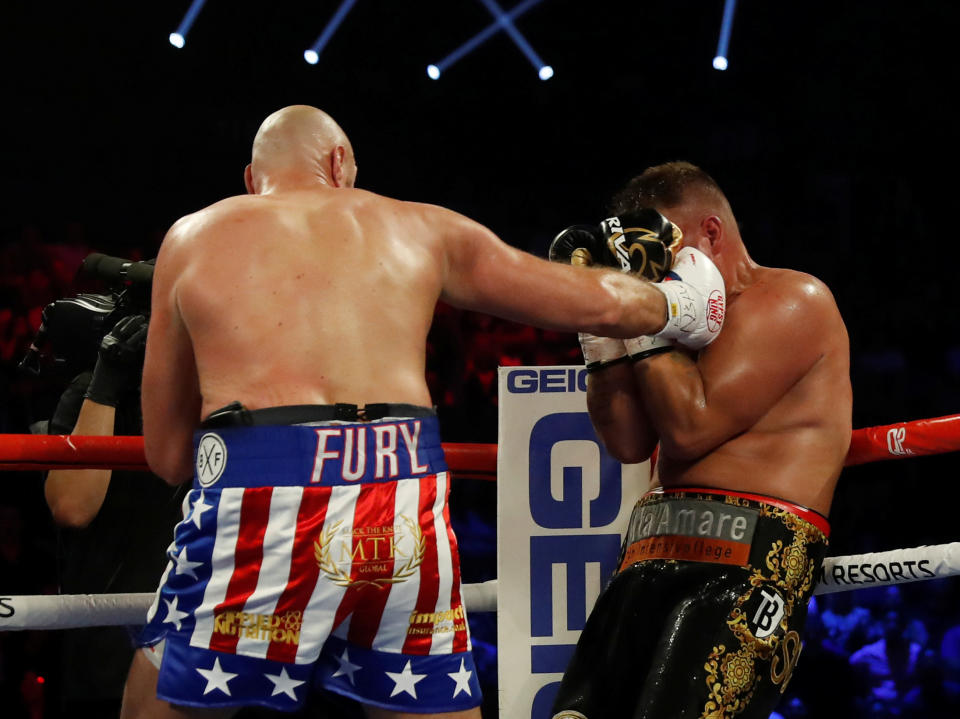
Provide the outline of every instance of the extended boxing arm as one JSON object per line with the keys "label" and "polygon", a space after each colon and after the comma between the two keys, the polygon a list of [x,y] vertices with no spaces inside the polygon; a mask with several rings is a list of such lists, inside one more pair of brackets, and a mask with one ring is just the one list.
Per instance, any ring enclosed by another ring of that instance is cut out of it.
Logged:
{"label": "extended boxing arm", "polygon": [[445,270],[442,298],[454,306],[487,313],[547,329],[570,331],[584,330],[599,335],[624,338],[654,333],[665,327],[666,299],[649,282],[609,269],[579,268],[548,261],[509,246],[483,226],[455,213],[437,209],[434,223],[442,223]]}

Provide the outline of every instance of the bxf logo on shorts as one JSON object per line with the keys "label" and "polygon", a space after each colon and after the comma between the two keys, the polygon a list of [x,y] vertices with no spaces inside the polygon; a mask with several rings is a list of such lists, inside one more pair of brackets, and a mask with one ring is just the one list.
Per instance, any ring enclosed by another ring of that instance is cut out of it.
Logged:
{"label": "bxf logo on shorts", "polygon": [[764,588],[760,591],[760,600],[752,616],[748,615],[752,625],[751,629],[758,639],[763,639],[773,634],[783,617],[785,610],[785,603],[782,597],[775,591]]}
{"label": "bxf logo on shorts", "polygon": [[213,433],[207,433],[201,439],[197,450],[196,469],[197,479],[202,486],[207,487],[216,482],[221,476],[225,468],[227,457],[227,449],[225,444],[219,436]]}

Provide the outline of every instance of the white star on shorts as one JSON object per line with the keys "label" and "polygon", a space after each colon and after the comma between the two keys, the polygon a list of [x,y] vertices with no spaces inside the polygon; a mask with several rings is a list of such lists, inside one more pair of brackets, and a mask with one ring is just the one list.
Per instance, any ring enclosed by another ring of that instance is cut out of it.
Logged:
{"label": "white star on shorts", "polygon": [[296,680],[289,677],[284,666],[279,675],[264,674],[274,685],[271,697],[281,693],[288,695],[293,700],[297,699],[295,692],[296,687],[305,683],[303,680]]}
{"label": "white star on shorts", "polygon": [[232,695],[228,686],[229,681],[237,676],[237,674],[223,671],[219,662],[219,657],[217,657],[211,670],[196,669],[208,682],[204,691],[204,695],[216,689],[222,691],[228,696]]}
{"label": "white star on shorts", "polygon": [[401,673],[385,672],[387,675],[396,685],[390,695],[392,697],[402,692],[406,692],[415,699],[417,698],[415,687],[417,683],[428,676],[425,674],[416,674],[412,673],[411,662],[409,659]]}
{"label": "white star on shorts", "polygon": [[343,653],[340,657],[335,657],[340,665],[339,669],[333,674],[333,677],[344,675],[346,675],[351,685],[355,685],[353,674],[363,667],[351,663],[348,656],[348,649],[346,647]]}
{"label": "white star on shorts", "polygon": [[465,670],[465,663],[462,658],[460,669],[457,673],[448,673],[448,676],[456,682],[456,686],[453,695],[455,698],[461,691],[465,691],[471,697],[472,693],[469,682],[473,672],[471,671]]}
{"label": "white star on shorts", "polygon": [[181,628],[181,620],[191,615],[189,612],[183,612],[178,609],[178,596],[174,596],[173,600],[163,599],[167,607],[167,615],[163,622],[164,623],[172,623],[178,632]]}
{"label": "white star on shorts", "polygon": [[174,561],[176,562],[176,574],[187,574],[196,579],[198,578],[194,570],[195,567],[202,566],[203,562],[195,562],[189,561],[187,556],[186,547],[184,547]]}
{"label": "white star on shorts", "polygon": [[190,518],[199,530],[201,527],[201,518],[203,513],[213,508],[213,505],[207,504],[204,501],[203,490],[200,490],[200,496],[194,504],[192,509]]}

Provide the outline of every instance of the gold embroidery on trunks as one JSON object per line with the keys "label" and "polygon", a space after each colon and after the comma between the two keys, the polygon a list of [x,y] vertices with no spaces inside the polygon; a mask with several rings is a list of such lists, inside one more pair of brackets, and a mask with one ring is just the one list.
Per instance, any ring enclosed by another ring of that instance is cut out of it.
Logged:
{"label": "gold embroidery on trunks", "polygon": [[755,669],[756,658],[750,647],[743,647],[735,653],[727,653],[725,645],[714,646],[704,667],[707,672],[706,684],[710,693],[700,719],[726,719],[739,713],[747,706],[755,691],[758,680]]}
{"label": "gold embroidery on trunks", "polygon": [[[357,527],[346,537],[338,535],[342,520],[325,527],[314,546],[315,558],[322,573],[335,584],[346,587],[360,587],[368,585],[381,587],[401,582],[414,575],[424,558],[426,549],[426,539],[419,525],[404,515],[399,515],[407,532],[401,526],[385,527]],[[393,563],[392,572],[387,577],[387,562]],[[381,574],[371,579],[363,575]],[[406,560],[401,564],[400,559],[406,556]]]}
{"label": "gold embroidery on trunks", "polygon": [[[826,537],[818,528],[787,511],[763,504],[760,515],[777,519],[792,533],[792,540],[786,545],[781,539],[772,542],[761,567],[748,568],[750,588],[739,597],[727,620],[727,624],[740,646],[729,651],[725,645],[714,646],[704,666],[709,694],[700,719],[732,719],[746,709],[760,681],[757,662],[770,661],[770,679],[783,692],[792,675],[802,647],[799,635],[795,630],[789,630],[789,621],[797,605],[811,595],[815,572],[815,562],[811,561],[808,550],[814,544],[826,541]],[[783,634],[782,638],[776,633],[761,639],[755,636],[749,625],[744,606],[758,590],[775,586],[784,600],[784,610],[779,626]],[[739,504],[739,498],[727,498],[728,504]]]}
{"label": "gold embroidery on trunks", "polygon": [[785,635],[775,651],[771,664],[770,673],[771,679],[775,685],[780,685],[780,694],[784,693],[792,675],[802,649],[802,643],[797,632],[792,630]]}

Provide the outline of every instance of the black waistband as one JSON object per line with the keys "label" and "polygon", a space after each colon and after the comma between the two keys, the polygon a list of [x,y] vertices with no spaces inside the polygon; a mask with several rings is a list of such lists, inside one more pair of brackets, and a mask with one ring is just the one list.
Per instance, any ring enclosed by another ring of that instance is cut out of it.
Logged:
{"label": "black waistband", "polygon": [[343,403],[331,405],[291,405],[249,410],[238,402],[234,402],[213,412],[204,419],[200,426],[204,429],[232,427],[279,425],[290,425],[314,422],[337,421],[353,422],[374,421],[388,417],[411,418],[436,416],[433,409],[417,405],[400,403],[372,403],[361,406]]}

